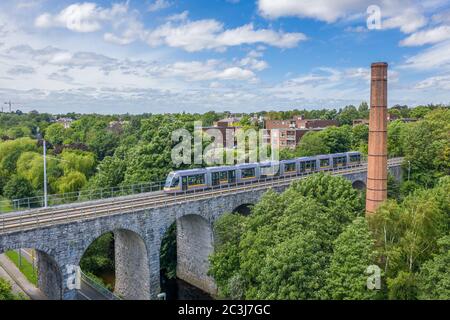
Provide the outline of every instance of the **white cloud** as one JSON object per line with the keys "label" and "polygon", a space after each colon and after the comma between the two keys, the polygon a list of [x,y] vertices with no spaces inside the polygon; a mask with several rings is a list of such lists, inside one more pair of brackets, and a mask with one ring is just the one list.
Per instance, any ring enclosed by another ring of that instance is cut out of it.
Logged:
{"label": "white cloud", "polygon": [[39,28],[62,27],[77,32],[92,32],[100,30],[102,27],[102,23],[106,21],[112,21],[118,17],[127,13],[128,9],[128,4],[118,4],[120,3],[113,4],[111,8],[104,8],[100,7],[95,3],[86,2],[84,3],[77,3],[69,6],[62,10],[59,14],[53,15],[49,13],[45,13],[37,17],[35,21],[35,26]]}
{"label": "white cloud", "polygon": [[330,23],[335,22],[339,19],[345,17],[349,12],[358,10],[362,11],[366,9],[368,1],[352,0],[343,0],[339,1],[331,0],[304,0],[300,1],[294,0],[281,0],[277,1],[269,0],[259,0],[258,3],[260,13],[264,16],[272,19],[287,16],[294,16],[302,18],[312,18]]}
{"label": "white cloud", "polygon": [[239,67],[232,67],[224,70],[217,75],[218,80],[219,79],[228,80],[246,80],[251,79],[255,77],[255,74],[250,70],[243,69]]}
{"label": "white cloud", "polygon": [[185,10],[187,11],[185,11],[181,13],[172,15],[167,17],[166,20],[169,21],[186,21],[188,19],[189,11]]}
{"label": "white cloud", "polygon": [[415,87],[415,89],[429,89],[429,88],[445,90],[450,90],[450,77],[449,75],[446,75],[442,76],[436,76],[427,78],[419,82]]}
{"label": "white cloud", "polygon": [[450,41],[445,41],[435,45],[407,59],[405,63],[400,67],[405,68],[419,70],[444,69],[450,69]]}
{"label": "white cloud", "polygon": [[282,17],[289,17],[310,18],[330,23],[334,23],[342,19],[352,20],[358,18],[367,17],[366,12],[367,8],[371,5],[379,5],[382,15],[382,29],[398,28],[403,32],[408,33],[413,32],[426,25],[427,20],[423,13],[425,8],[432,8],[438,4],[432,3],[421,3],[420,1],[406,0],[399,0],[395,1],[387,0],[303,0],[281,0],[277,1],[269,0],[258,0],[258,6],[260,14],[267,18],[274,19]]}
{"label": "white cloud", "polygon": [[201,20],[175,25],[169,22],[147,33],[146,39],[148,44],[152,46],[158,46],[164,44],[173,47],[182,48],[187,51],[192,52],[208,49],[223,51],[230,46],[237,46],[245,44],[253,44],[262,43],[281,48],[291,48],[296,46],[299,42],[308,39],[303,33],[290,33],[278,32],[267,29],[255,29],[253,25],[249,24],[233,29],[225,30],[223,24],[215,20],[210,19],[208,20]]}
{"label": "white cloud", "polygon": [[150,12],[154,12],[168,8],[171,6],[172,6],[172,2],[171,2],[167,0],[156,0],[148,6],[148,11]]}
{"label": "white cloud", "polygon": [[405,46],[421,46],[427,44],[434,44],[446,40],[450,39],[450,26],[441,26],[434,28],[420,31],[412,34],[408,37],[400,42],[400,45]]}
{"label": "white cloud", "polygon": [[399,12],[397,12],[392,16],[386,19],[382,23],[382,29],[390,29],[399,28],[402,32],[406,33],[410,33],[415,31],[425,26],[428,21],[419,8],[416,7],[410,8],[405,7]]}

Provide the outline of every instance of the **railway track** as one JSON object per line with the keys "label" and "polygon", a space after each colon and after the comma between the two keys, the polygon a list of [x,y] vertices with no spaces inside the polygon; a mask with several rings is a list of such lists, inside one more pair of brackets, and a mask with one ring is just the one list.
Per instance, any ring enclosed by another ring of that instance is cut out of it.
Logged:
{"label": "railway track", "polygon": [[[196,191],[175,195],[168,195],[163,192],[157,192],[137,195],[119,199],[115,198],[108,199],[109,201],[99,201],[86,203],[68,207],[56,207],[44,209],[38,209],[0,215],[0,234],[22,231],[53,225],[98,218],[126,212],[134,212],[146,209],[173,206],[188,202],[203,200],[226,195],[247,192],[250,190],[256,191],[273,187],[279,187],[288,185],[293,181],[309,176],[314,173],[288,176],[273,179],[260,180],[253,182],[233,185],[222,188],[208,189]],[[367,170],[367,163],[353,167],[349,167],[339,170],[329,170],[328,172],[333,175],[340,175],[354,173],[360,173]],[[389,159],[388,166],[397,166],[402,164],[402,158]]]}

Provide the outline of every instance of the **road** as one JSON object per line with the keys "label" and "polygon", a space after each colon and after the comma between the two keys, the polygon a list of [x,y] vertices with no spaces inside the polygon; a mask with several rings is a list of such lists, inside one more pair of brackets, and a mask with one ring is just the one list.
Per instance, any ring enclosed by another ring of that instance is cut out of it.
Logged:
{"label": "road", "polygon": [[[9,259],[6,255],[0,255],[0,277],[7,279],[12,284],[14,293],[22,293],[34,300],[45,300],[46,298],[44,294],[24,277],[16,266]],[[81,279],[81,287],[78,293],[78,300],[108,300],[103,294],[99,292],[83,279]],[[21,249],[22,257],[30,263],[33,263],[33,249]]]}
{"label": "road", "polygon": [[[184,203],[217,197],[229,194],[265,189],[272,187],[283,186],[289,185],[293,181],[303,178],[311,174],[284,176],[273,179],[267,179],[221,187],[214,189],[209,188],[193,192],[175,195],[168,195],[163,192],[155,192],[120,198],[113,198],[85,203],[81,203],[69,206],[40,209],[36,209],[20,212],[2,214],[0,218],[0,234],[5,233],[37,228],[45,226],[60,224],[82,220],[93,219],[100,217],[145,209],[177,205]],[[364,172],[367,170],[367,162],[356,166],[329,170],[328,172],[333,175],[339,175]],[[396,166],[401,165],[403,158],[395,158],[388,161],[388,166]]]}

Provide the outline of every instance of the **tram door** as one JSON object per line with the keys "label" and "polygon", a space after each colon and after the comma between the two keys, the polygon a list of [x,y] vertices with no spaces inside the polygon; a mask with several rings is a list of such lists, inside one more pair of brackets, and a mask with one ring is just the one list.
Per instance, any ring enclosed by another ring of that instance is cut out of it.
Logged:
{"label": "tram door", "polygon": [[220,172],[213,172],[211,176],[212,178],[212,186],[216,186],[220,185]]}
{"label": "tram door", "polygon": [[187,191],[188,189],[188,178],[187,176],[183,176],[182,179],[182,191]]}
{"label": "tram door", "polygon": [[236,181],[236,171],[234,170],[230,170],[232,171],[228,171],[228,183],[231,184],[235,183]]}

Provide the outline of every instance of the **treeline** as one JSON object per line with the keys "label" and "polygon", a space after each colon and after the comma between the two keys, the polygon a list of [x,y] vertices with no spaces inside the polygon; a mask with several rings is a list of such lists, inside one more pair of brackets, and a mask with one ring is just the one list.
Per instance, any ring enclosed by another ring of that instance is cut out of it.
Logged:
{"label": "treeline", "polygon": [[[434,188],[416,190],[401,201],[391,200],[384,204],[370,220],[363,219],[364,209],[359,192],[353,189],[351,183],[343,178],[322,174],[318,174],[305,179],[294,182],[291,187],[281,194],[269,190],[252,209],[250,215],[228,214],[221,217],[215,224],[215,237],[216,241],[214,253],[210,258],[210,273],[217,283],[220,297],[235,299],[279,299],[284,300],[325,299],[351,300],[372,299],[450,299],[450,274],[448,270],[450,259],[450,229],[449,208],[450,177],[441,178]],[[369,290],[366,285],[369,278],[379,267],[382,286],[376,290]]]}
{"label": "treeline", "polygon": [[[43,191],[43,175],[42,142],[38,141],[38,136],[43,136],[48,143],[48,177],[49,193],[67,193],[82,190],[115,187],[139,183],[162,181],[171,170],[176,169],[172,164],[171,151],[175,143],[171,141],[171,134],[174,130],[184,128],[193,133],[193,121],[201,121],[207,126],[231,114],[209,112],[204,114],[124,115],[120,116],[67,114],[58,116],[73,119],[68,129],[63,124],[54,122],[54,117],[48,114],[31,113],[27,114],[0,114],[0,196],[10,199],[16,199],[42,195]],[[415,123],[392,122],[389,126],[389,141],[390,155],[397,156],[406,155],[411,163],[411,175],[419,175],[423,168],[434,167],[436,173],[413,179],[422,184],[431,184],[443,173],[447,172],[448,152],[444,147],[446,137],[445,122],[448,118],[448,109],[435,106],[421,106],[411,109],[406,107],[396,106],[389,111],[400,113],[401,117],[412,117],[423,120]],[[320,132],[312,132],[305,135],[296,150],[282,150],[281,159],[301,156],[358,150],[367,153],[368,128],[364,125],[350,126],[354,119],[368,116],[368,105],[363,103],[358,108],[349,105],[341,110],[299,110],[275,112],[262,112],[257,115],[273,118],[291,118],[295,115],[302,115],[308,118],[327,118],[338,119],[343,125],[339,127],[332,127]],[[244,126],[250,125],[250,115],[245,115],[242,121]],[[416,156],[411,153],[411,148],[417,151]],[[180,168],[190,168],[195,166],[184,166]]]}

